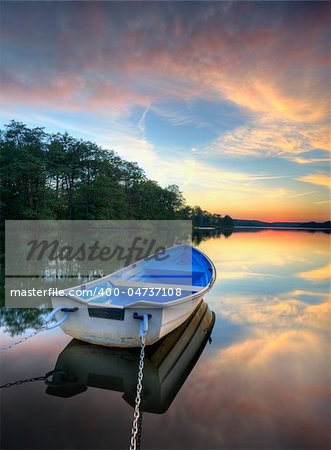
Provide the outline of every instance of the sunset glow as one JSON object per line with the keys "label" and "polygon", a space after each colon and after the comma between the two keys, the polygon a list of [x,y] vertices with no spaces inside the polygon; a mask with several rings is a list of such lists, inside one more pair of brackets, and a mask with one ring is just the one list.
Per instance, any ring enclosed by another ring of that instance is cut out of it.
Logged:
{"label": "sunset glow", "polygon": [[178,184],[188,203],[215,213],[228,214],[235,218],[274,221],[329,221],[330,197],[329,83],[330,69],[330,2],[29,2],[1,2],[1,106],[0,115],[1,127],[12,119],[21,121],[32,127],[43,126],[47,132],[67,131],[73,136],[93,141],[105,148],[113,149],[125,159],[137,161],[149,177],[163,185]]}

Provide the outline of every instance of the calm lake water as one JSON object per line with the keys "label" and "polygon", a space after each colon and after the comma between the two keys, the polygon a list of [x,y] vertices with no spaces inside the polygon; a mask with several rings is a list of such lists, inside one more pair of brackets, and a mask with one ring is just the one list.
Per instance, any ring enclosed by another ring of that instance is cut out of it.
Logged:
{"label": "calm lake water", "polygon": [[[190,324],[180,337],[168,342],[168,350],[156,349],[147,358],[141,449],[330,449],[330,271],[329,234],[318,232],[261,230],[254,232],[236,232],[228,238],[216,237],[202,241],[199,246],[215,263],[218,273],[217,283],[205,299],[216,319],[214,326],[211,313]],[[1,354],[1,384],[41,376],[56,369],[48,379],[52,383],[47,386],[43,380],[28,382],[1,390],[1,449],[128,449],[131,431],[137,353],[128,351],[114,351],[77,343],[57,329],[41,334],[11,350]],[[18,339],[2,329],[1,347]],[[212,343],[206,342],[212,329]]]}

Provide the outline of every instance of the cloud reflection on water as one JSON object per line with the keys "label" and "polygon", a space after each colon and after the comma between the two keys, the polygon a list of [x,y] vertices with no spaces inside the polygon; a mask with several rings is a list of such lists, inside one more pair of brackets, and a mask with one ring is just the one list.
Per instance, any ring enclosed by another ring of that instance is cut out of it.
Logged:
{"label": "cloud reflection on water", "polygon": [[[292,330],[281,332],[270,332],[259,338],[250,338],[214,353],[213,357],[204,363],[203,369],[199,373],[195,373],[188,384],[181,408],[191,409],[190,420],[196,423],[214,438],[210,448],[215,448],[220,445],[224,448],[280,448],[284,449],[303,448],[328,448],[328,416],[327,403],[330,396],[328,386],[328,345],[323,337],[313,332],[304,330]],[[204,404],[207,409],[207,415],[201,413]]]}
{"label": "cloud reflection on water", "polygon": [[[217,314],[216,326],[220,335],[227,336],[228,342],[226,346],[213,352],[212,357],[205,361],[203,369],[188,386],[187,398],[194,397],[198,403],[208,402],[208,415],[201,425],[210,430],[210,435],[215,437],[214,446],[218,444],[225,448],[315,448],[329,448],[330,436],[328,425],[330,421],[329,402],[331,398],[330,389],[330,302],[329,281],[330,269],[327,263],[329,259],[329,235],[288,231],[268,231],[257,233],[234,233],[228,241],[224,239],[217,243],[213,240],[203,242],[201,247],[214,261],[218,270],[218,281],[214,291],[210,293],[209,304]],[[207,399],[203,397],[208,391],[208,386],[212,386]]]}

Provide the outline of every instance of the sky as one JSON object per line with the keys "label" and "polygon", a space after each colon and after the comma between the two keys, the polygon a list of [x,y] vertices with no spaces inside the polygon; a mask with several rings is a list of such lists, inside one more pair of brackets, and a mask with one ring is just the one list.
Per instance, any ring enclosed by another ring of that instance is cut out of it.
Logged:
{"label": "sky", "polygon": [[125,159],[138,162],[148,177],[163,185],[178,184],[188,204],[197,205],[213,213],[228,214],[235,218],[288,221],[329,220],[330,200],[330,32],[331,4],[327,2],[184,2],[87,2],[29,2],[1,1],[0,122],[1,128],[13,118],[30,126],[43,126],[47,132],[66,131],[76,137],[93,141],[105,148],[114,150]]}

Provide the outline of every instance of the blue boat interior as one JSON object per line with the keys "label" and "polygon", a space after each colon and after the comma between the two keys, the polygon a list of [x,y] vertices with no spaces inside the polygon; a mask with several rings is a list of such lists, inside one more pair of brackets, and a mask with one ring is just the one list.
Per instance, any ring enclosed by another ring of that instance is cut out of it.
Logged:
{"label": "blue boat interior", "polygon": [[137,280],[147,283],[186,285],[196,286],[201,288],[206,286],[210,283],[213,273],[213,269],[209,260],[199,251],[191,247],[185,247],[185,254],[184,252],[173,255],[169,251],[169,258],[161,262],[152,260],[144,266],[142,271],[132,276],[130,279]]}
{"label": "blue boat interior", "polygon": [[[99,305],[108,301],[120,306],[140,300],[147,300],[162,303],[167,302],[188,296],[199,291],[211,283],[213,274],[213,268],[210,261],[206,258],[204,254],[190,246],[179,246],[181,247],[168,249],[163,256],[163,260],[150,259],[141,265],[137,263],[136,270],[132,270],[132,266],[128,267],[128,271],[123,271],[121,278],[113,277],[109,277],[93,285],[93,295],[91,295],[91,290],[77,289],[76,296],[92,304]],[[133,295],[128,289],[132,285],[135,290],[139,288],[141,282],[142,289],[147,286],[150,290],[142,295]],[[120,292],[120,295],[103,295],[103,293],[116,286]],[[152,296],[150,288],[158,289],[163,286],[165,290],[160,292],[156,297],[154,291]],[[177,288],[181,288],[179,294]]]}

